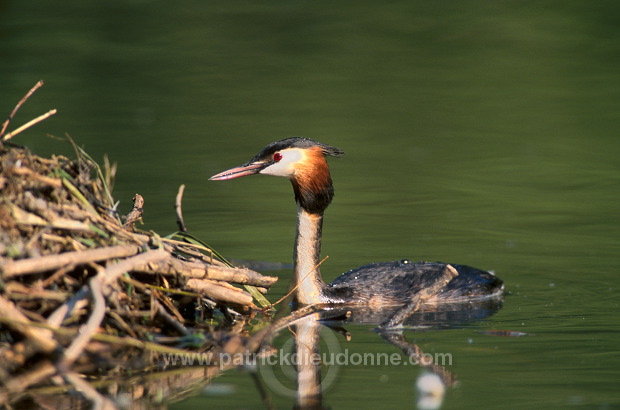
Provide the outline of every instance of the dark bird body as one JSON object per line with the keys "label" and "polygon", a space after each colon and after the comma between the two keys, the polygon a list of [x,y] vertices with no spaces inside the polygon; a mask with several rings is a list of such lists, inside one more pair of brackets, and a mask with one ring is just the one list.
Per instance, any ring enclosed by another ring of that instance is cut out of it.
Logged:
{"label": "dark bird body", "polygon": [[[439,262],[421,262],[413,263],[407,260],[373,263],[346,272],[327,285],[327,294],[334,298],[334,303],[346,303],[350,300],[354,301],[365,300],[368,305],[400,305],[406,303],[416,294],[426,287],[432,285],[437,274],[442,272],[447,264]],[[482,299],[497,294],[498,290],[502,288],[501,280],[490,273],[464,265],[451,264],[459,273],[433,298],[426,303],[435,303]]]}
{"label": "dark bird body", "polygon": [[326,156],[339,157],[344,154],[340,149],[306,138],[289,138],[269,144],[247,163],[220,173],[209,178],[213,180],[225,180],[255,174],[262,174],[286,177],[291,181],[298,206],[297,219],[297,230],[294,252],[294,283],[297,287],[296,299],[299,304],[360,304],[377,307],[406,304],[414,296],[427,286],[433,283],[437,276],[449,265],[459,273],[438,294],[428,300],[427,304],[465,301],[496,297],[503,293],[503,282],[491,273],[467,266],[437,262],[413,262],[406,260],[370,264],[348,271],[327,285],[322,279],[319,269],[323,214],[335,195]]}

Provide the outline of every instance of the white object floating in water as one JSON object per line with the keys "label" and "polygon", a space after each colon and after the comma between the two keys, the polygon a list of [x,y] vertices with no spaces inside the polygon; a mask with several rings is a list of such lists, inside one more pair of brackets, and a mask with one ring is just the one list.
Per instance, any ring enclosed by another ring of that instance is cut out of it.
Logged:
{"label": "white object floating in water", "polygon": [[417,397],[417,409],[428,410],[439,409],[442,405],[445,394],[445,386],[441,378],[437,374],[428,372],[422,372],[416,381]]}

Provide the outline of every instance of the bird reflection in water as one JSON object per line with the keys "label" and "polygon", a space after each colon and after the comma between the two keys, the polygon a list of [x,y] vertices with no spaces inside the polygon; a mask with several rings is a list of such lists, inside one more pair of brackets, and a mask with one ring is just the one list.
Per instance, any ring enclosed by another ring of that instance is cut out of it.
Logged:
{"label": "bird reflection in water", "polygon": [[[338,366],[349,364],[345,361],[341,362],[333,357],[333,353],[342,354],[341,344],[352,340],[354,336],[345,327],[383,323],[394,314],[395,309],[378,311],[362,307],[324,306],[308,306],[292,313],[287,323],[276,325],[280,330],[289,329],[293,336],[294,343],[291,350],[296,356],[294,369],[295,389],[283,391],[283,382],[277,379],[273,370],[260,366],[263,388],[265,402],[270,403],[269,392],[276,394],[295,398],[295,409],[317,409],[330,408],[325,402],[324,392],[337,380]],[[384,329],[379,327],[375,329],[382,339],[402,352],[404,359],[419,366],[412,366],[412,384],[416,388],[411,390],[411,400],[415,401],[420,409],[440,408],[445,394],[456,382],[456,376],[441,363],[433,363],[431,354],[425,354],[421,347],[407,340],[404,332],[436,331],[442,329],[456,328],[470,322],[480,320],[492,315],[502,307],[502,299],[489,299],[475,302],[439,305],[440,309],[427,307],[423,310],[417,311],[405,321],[400,329]],[[375,393],[380,397],[381,391]]]}

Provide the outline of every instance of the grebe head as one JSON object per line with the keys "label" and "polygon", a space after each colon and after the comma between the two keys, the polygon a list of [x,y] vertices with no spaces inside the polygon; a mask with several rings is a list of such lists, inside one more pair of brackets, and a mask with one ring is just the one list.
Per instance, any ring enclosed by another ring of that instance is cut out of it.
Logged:
{"label": "grebe head", "polygon": [[338,148],[307,138],[293,137],[271,143],[248,162],[240,166],[232,168],[212,176],[209,180],[227,180],[255,174],[271,175],[285,177],[291,180],[295,193],[295,199],[300,206],[310,213],[323,213],[333,198],[334,193],[328,165],[324,156],[340,157],[345,153]]}

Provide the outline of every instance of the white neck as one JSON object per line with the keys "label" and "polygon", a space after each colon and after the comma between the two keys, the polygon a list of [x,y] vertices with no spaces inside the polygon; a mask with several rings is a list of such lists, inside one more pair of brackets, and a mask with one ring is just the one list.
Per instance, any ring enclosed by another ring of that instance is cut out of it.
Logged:
{"label": "white neck", "polygon": [[297,229],[294,252],[294,286],[299,285],[296,291],[296,299],[299,304],[314,304],[327,302],[323,291],[325,284],[321,277],[318,265],[320,261],[320,253],[322,230],[322,223],[323,215],[310,213],[298,205],[297,222]]}

